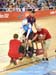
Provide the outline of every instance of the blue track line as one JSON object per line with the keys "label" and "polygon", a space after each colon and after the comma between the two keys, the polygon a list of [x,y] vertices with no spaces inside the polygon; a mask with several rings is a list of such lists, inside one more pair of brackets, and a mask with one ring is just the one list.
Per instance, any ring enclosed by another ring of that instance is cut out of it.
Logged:
{"label": "blue track line", "polygon": [[[17,71],[19,71],[12,72],[6,75],[52,75],[52,74],[49,74],[49,72],[53,71],[53,70],[56,70],[56,59],[53,59],[47,62],[41,62],[41,63],[31,66],[27,68],[26,68]],[[54,74],[53,75],[54,75]]]}

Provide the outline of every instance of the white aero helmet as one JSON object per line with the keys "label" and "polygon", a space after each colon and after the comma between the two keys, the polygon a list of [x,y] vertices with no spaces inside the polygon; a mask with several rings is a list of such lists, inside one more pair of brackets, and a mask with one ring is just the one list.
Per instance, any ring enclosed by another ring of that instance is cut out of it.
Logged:
{"label": "white aero helmet", "polygon": [[27,19],[25,19],[22,21],[22,25],[28,24],[27,23]]}

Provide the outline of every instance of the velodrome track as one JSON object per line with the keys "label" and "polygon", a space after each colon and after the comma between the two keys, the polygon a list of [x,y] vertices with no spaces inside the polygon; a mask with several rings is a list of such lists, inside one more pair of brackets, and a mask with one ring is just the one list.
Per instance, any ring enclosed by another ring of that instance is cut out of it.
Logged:
{"label": "velodrome track", "polygon": [[[3,23],[2,22],[0,23],[0,71],[3,70],[4,67],[9,68],[10,66],[9,66],[9,57],[8,58],[9,40],[12,39],[14,33],[18,33],[19,34],[19,31],[20,31],[21,22],[3,22]],[[55,52],[54,51],[56,49],[56,16],[51,16],[52,17],[40,18],[40,19],[37,19],[37,24],[39,24],[42,25],[42,27],[44,27],[48,29],[52,36],[52,40],[51,41],[50,47],[48,51],[48,56],[52,56],[52,55],[55,55]],[[7,72],[4,72],[4,73],[0,73],[0,75],[6,75]],[[10,70],[9,72],[10,73],[11,71],[16,71],[17,69]],[[24,67],[21,67],[20,69],[24,68]],[[28,61],[31,61],[30,59]],[[27,67],[31,65],[29,65]],[[34,31],[36,31],[34,30]],[[34,29],[34,28],[33,28]],[[13,67],[13,66],[12,66]]]}

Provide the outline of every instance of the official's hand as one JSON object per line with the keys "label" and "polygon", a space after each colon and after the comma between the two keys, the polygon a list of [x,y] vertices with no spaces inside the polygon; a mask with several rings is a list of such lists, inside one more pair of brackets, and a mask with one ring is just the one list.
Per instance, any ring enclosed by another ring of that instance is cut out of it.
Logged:
{"label": "official's hand", "polygon": [[31,40],[31,42],[34,42],[34,40]]}
{"label": "official's hand", "polygon": [[27,41],[28,39],[26,36],[25,40]]}

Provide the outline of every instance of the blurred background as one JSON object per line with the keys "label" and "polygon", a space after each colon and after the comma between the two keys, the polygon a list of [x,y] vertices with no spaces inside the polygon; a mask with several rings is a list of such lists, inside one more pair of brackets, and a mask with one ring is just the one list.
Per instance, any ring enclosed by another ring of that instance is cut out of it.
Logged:
{"label": "blurred background", "polygon": [[0,0],[0,11],[17,11],[15,12],[22,11],[27,11],[36,10],[34,11],[41,10],[52,9],[56,9],[56,0]]}

